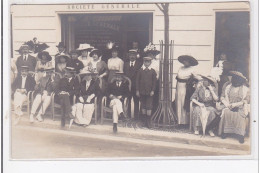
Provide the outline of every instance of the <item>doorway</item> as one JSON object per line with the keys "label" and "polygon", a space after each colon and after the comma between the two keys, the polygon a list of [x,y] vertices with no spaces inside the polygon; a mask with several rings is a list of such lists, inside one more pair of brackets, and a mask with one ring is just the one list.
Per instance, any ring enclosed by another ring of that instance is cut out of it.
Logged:
{"label": "doorway", "polygon": [[248,79],[249,75],[250,53],[250,16],[249,12],[216,12],[215,41],[215,64],[218,62],[220,53],[224,53],[227,55],[227,59],[234,64],[234,69],[239,71],[243,73]]}
{"label": "doorway", "polygon": [[[101,13],[103,14],[64,14],[60,15],[61,19],[62,40],[68,48],[68,51],[78,48],[80,44],[84,43],[88,43],[106,53],[106,44],[110,41],[114,42],[118,44],[120,48],[120,55],[122,59],[125,59],[126,54],[129,49],[131,49],[132,43],[134,41],[138,41],[140,50],[144,48],[147,44],[152,41],[152,24],[153,20],[152,17],[152,13],[127,13],[107,14]],[[104,59],[106,61],[108,57]]]}

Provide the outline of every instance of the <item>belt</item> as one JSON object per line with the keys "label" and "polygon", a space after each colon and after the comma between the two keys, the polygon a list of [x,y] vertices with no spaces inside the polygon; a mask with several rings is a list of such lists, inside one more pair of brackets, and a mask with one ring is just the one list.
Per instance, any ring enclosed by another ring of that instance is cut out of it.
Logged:
{"label": "belt", "polygon": [[181,79],[176,76],[177,81],[183,83],[187,83],[188,81],[188,79]]}

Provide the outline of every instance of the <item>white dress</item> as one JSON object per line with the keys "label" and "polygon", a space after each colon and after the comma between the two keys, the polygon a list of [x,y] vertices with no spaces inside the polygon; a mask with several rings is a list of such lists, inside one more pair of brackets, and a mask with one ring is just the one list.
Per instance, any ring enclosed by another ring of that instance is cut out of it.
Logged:
{"label": "white dress", "polygon": [[112,78],[116,72],[123,72],[123,68],[124,64],[123,60],[118,57],[114,58],[112,58],[108,59],[108,71],[109,69],[108,81],[110,82]]}

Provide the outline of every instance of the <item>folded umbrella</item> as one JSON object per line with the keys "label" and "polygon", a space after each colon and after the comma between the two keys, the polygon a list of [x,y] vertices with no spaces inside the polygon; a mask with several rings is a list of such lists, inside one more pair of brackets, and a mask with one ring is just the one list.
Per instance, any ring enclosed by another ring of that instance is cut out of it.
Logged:
{"label": "folded umbrella", "polygon": [[208,119],[209,115],[209,113],[211,112],[207,111],[206,107],[201,107],[201,111],[200,118],[202,126],[203,134],[204,137],[205,135],[205,133]]}

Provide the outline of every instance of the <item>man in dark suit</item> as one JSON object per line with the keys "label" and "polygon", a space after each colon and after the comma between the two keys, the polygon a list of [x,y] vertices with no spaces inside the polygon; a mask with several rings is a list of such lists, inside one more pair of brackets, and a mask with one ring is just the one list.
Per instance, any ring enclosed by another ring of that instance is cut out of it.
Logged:
{"label": "man in dark suit", "polygon": [[59,43],[56,47],[58,48],[58,52],[55,56],[55,58],[60,55],[68,55],[67,50],[66,52],[66,48],[63,42],[59,42]]}
{"label": "man in dark suit", "polygon": [[113,110],[113,132],[115,133],[117,132],[117,128],[118,118],[120,116],[124,119],[126,119],[126,117],[123,111],[123,104],[124,98],[129,97],[129,86],[128,82],[123,80],[123,77],[124,73],[120,72],[116,72],[114,77],[111,79],[112,83],[109,84],[108,92],[108,96],[110,99],[110,106]]}
{"label": "man in dark suit", "polygon": [[[139,99],[136,95],[136,78],[138,70],[141,68],[142,64],[141,62],[137,60],[137,57],[138,53],[136,50],[132,49],[131,48],[128,53],[130,61],[124,63],[124,72],[127,77],[129,77],[132,83],[131,90],[129,98],[130,101],[133,97],[134,105],[134,118],[137,119],[138,119],[139,111]],[[131,112],[131,106],[130,106],[128,114],[129,113]]]}
{"label": "man in dark suit", "polygon": [[27,66],[29,71],[33,71],[33,72],[35,71],[36,63],[37,63],[36,58],[28,54],[30,53],[29,49],[29,46],[27,45],[22,45],[19,50],[15,50],[17,51],[22,55],[18,57],[16,63],[17,70],[18,72],[18,76],[20,75],[21,71],[21,67],[23,66]]}
{"label": "man in dark suit", "polygon": [[25,101],[27,97],[27,93],[30,91],[33,91],[36,83],[34,79],[34,78],[29,75],[28,74],[29,67],[27,66],[22,66],[20,67],[21,73],[14,81],[12,85],[12,89],[14,92],[14,106],[15,114],[19,116],[23,115],[23,113],[21,110],[22,106]]}

